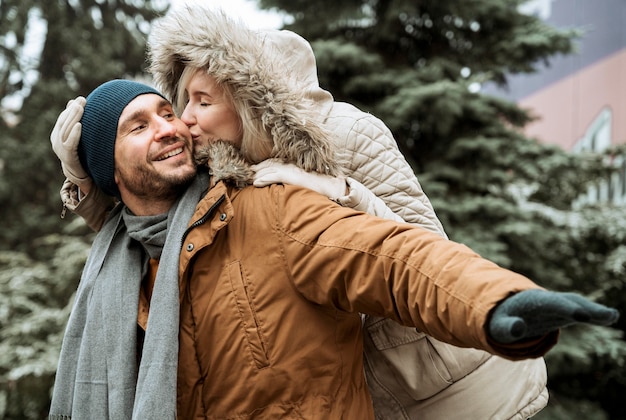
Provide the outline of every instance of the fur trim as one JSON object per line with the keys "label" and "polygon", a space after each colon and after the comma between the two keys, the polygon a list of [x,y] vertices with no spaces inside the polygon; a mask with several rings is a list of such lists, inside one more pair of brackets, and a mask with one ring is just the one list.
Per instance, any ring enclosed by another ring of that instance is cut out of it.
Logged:
{"label": "fur trim", "polygon": [[312,101],[306,98],[306,91],[295,75],[289,73],[281,54],[262,32],[252,30],[239,21],[234,20],[218,9],[210,9],[205,5],[191,4],[171,10],[154,24],[148,42],[149,71],[153,74],[156,86],[164,92],[166,96],[175,101],[178,82],[185,66],[204,68],[221,84],[227,84],[233,88],[235,101],[241,101],[256,112],[273,140],[273,149],[271,157],[295,164],[304,170],[333,175],[341,174],[340,165],[335,159],[335,151],[327,132],[321,124],[322,117]]}
{"label": "fur trim", "polygon": [[211,176],[211,187],[219,181],[223,181],[233,184],[239,188],[252,184],[254,172],[247,161],[243,157],[238,149],[231,143],[224,141],[217,141],[209,144],[194,153],[194,157],[197,165],[205,165],[209,168],[209,172]]}

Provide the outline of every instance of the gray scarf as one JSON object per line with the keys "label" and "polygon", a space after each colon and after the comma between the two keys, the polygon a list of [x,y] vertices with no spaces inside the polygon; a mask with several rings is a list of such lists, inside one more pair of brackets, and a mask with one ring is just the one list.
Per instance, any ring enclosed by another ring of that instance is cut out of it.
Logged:
{"label": "gray scarf", "polygon": [[[176,394],[179,316],[179,287],[178,270],[182,237],[198,202],[208,187],[208,174],[200,173],[165,218],[148,220],[158,224],[147,228],[144,220],[133,217],[120,205],[115,208],[94,241],[90,255],[86,263],[65,334],[51,404],[50,419],[176,419]],[[137,316],[139,291],[146,258],[144,250],[153,258],[161,256],[151,300],[149,316],[140,366],[136,366],[137,334]]]}

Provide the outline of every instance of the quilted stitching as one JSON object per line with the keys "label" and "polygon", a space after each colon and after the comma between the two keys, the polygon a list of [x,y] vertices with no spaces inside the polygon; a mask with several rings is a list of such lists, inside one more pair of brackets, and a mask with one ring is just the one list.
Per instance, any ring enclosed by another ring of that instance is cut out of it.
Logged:
{"label": "quilted stitching", "polygon": [[324,123],[332,132],[332,138],[335,143],[339,157],[345,163],[346,175],[361,183],[384,201],[392,210],[406,221],[417,224],[431,231],[446,236],[443,227],[437,218],[432,205],[419,184],[411,167],[399,150],[391,133],[381,120],[370,114],[362,112],[351,105],[343,103],[335,103],[331,112]]}

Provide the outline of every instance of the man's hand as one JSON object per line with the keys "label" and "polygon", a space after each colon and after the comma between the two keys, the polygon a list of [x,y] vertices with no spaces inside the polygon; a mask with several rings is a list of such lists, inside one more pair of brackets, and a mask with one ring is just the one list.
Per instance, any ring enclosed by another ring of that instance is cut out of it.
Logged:
{"label": "man's hand", "polygon": [[326,196],[331,199],[335,199],[347,195],[347,186],[345,178],[341,177],[334,177],[313,172],[307,172],[292,164],[283,163],[274,159],[268,159],[260,163],[252,166],[252,168],[256,173],[252,184],[257,187],[261,187],[278,183],[301,186],[308,188]]}
{"label": "man's hand", "polygon": [[81,187],[90,187],[93,181],[84,170],[79,160],[78,153],[78,145],[80,140],[82,127],[80,122],[86,101],[84,97],[80,96],[68,102],[66,108],[59,116],[51,133],[50,138],[53,150],[61,162],[63,172],[67,179],[73,183]]}
{"label": "man's hand", "polygon": [[534,337],[538,337],[562,327],[578,323],[587,323],[597,325],[610,325],[617,321],[619,314],[618,310],[595,303],[580,295],[573,293],[566,293],[541,290],[527,290],[516,294],[506,299],[496,307],[492,314],[488,327],[488,331],[491,337],[497,342],[505,344]]}

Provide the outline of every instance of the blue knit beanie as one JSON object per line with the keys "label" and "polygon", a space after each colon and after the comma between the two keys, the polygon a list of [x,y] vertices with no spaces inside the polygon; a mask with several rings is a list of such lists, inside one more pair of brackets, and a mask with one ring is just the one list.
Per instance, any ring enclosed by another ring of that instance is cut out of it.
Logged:
{"label": "blue knit beanie", "polygon": [[108,195],[120,198],[120,193],[114,178],[115,161],[114,156],[115,144],[119,118],[125,107],[138,96],[144,94],[155,94],[164,97],[160,92],[153,88],[144,84],[128,80],[112,80],[102,84],[89,94],[86,99],[86,103],[81,121],[82,125],[82,133],[78,148],[79,159],[84,169],[102,191]]}

